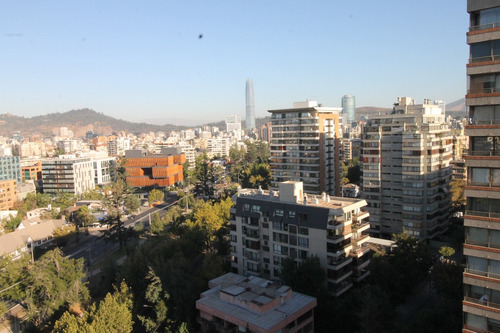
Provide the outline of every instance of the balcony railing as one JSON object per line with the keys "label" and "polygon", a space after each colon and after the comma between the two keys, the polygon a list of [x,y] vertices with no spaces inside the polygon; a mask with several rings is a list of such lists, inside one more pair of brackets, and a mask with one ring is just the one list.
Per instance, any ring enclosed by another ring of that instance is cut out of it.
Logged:
{"label": "balcony railing", "polygon": [[473,270],[469,268],[465,268],[464,272],[467,273],[480,276],[487,277],[495,279],[500,279],[500,274],[493,273],[489,272],[477,271],[479,270]]}
{"label": "balcony railing", "polygon": [[486,300],[482,300],[479,298],[474,298],[465,296],[464,299],[465,301],[477,304],[494,308],[499,309],[500,309],[500,304],[492,302]]}
{"label": "balcony railing", "polygon": [[483,24],[483,25],[470,26],[469,31],[469,32],[481,30],[490,29],[500,27],[500,22],[496,22],[496,23]]}
{"label": "balcony railing", "polygon": [[469,121],[469,125],[500,125],[500,119],[484,119],[486,120],[480,119],[482,120],[476,119],[472,119]]}
{"label": "balcony railing", "polygon": [[493,212],[475,211],[470,210],[466,210],[465,215],[468,216],[486,217],[489,218],[496,218],[500,219],[500,213]]}

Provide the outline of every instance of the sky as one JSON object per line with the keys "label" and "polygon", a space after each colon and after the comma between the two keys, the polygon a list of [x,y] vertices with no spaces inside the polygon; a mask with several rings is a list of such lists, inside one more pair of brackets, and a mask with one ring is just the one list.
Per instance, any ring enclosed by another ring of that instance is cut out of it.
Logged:
{"label": "sky", "polygon": [[300,1],[288,0],[222,0],[74,1],[26,1],[5,0],[0,3],[0,112],[26,117],[86,108],[120,119],[141,122],[200,124],[211,121],[218,121],[235,114],[245,118],[245,82],[250,77],[254,84],[256,117],[269,116],[267,110],[289,108],[294,101],[315,100],[325,106],[340,107],[342,95],[349,94],[356,95],[356,106],[392,107],[398,96],[410,96],[421,104],[424,98],[444,100],[447,104],[462,98],[466,92],[466,66],[468,55],[466,40],[468,17],[465,0],[351,0]]}

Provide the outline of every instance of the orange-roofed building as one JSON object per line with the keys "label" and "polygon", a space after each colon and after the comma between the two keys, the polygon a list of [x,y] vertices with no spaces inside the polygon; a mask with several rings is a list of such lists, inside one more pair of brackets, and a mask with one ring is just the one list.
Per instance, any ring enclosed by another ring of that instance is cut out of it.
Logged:
{"label": "orange-roofed building", "polygon": [[159,155],[148,155],[144,156],[133,151],[127,151],[125,167],[126,171],[126,180],[128,185],[134,187],[143,187],[156,186],[160,187],[171,186],[183,180],[183,165],[185,162],[185,154]]}

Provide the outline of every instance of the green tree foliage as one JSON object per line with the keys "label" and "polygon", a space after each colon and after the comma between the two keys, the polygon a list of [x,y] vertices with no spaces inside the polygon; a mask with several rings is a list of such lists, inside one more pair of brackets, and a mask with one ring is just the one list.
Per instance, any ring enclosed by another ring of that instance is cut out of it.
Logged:
{"label": "green tree foliage", "polygon": [[73,206],[76,201],[76,197],[72,194],[68,193],[59,193],[56,197],[54,201],[54,205],[62,210],[64,210],[71,206]]}
{"label": "green tree foliage", "polygon": [[192,207],[193,207],[195,203],[195,199],[193,195],[189,194],[186,195],[186,194],[187,193],[182,190],[178,190],[177,193],[179,203],[178,204],[181,208]]}
{"label": "green tree foliage", "polygon": [[213,199],[215,194],[216,170],[214,166],[208,159],[205,154],[196,158],[195,167],[195,172],[196,182],[194,192],[198,195],[203,197],[207,199]]}
{"label": "green tree foliage", "polygon": [[156,202],[163,201],[164,197],[164,193],[160,190],[156,189],[154,189],[150,191],[148,197],[148,201],[150,205]]}
{"label": "green tree foliage", "polygon": [[345,184],[350,183],[354,183],[358,184],[360,180],[361,173],[360,169],[360,165],[359,158],[356,157],[351,160],[347,160],[342,162],[341,171],[341,175],[342,183]]}
{"label": "green tree foliage", "polygon": [[131,194],[127,195],[124,201],[124,204],[128,212],[134,212],[138,210],[141,204],[138,195],[134,194]]}
{"label": "green tree foliage", "polygon": [[104,237],[108,240],[118,240],[121,249],[126,244],[127,236],[128,236],[123,223],[121,220],[123,205],[129,211],[134,211],[128,206],[129,202],[128,197],[133,195],[125,182],[121,180],[115,182],[110,184],[106,189],[108,194],[104,202],[104,204],[108,212],[108,214],[103,222],[109,225],[108,229],[103,231]]}
{"label": "green tree foliage", "polygon": [[465,186],[465,182],[464,180],[460,180],[456,179],[458,180],[453,180],[450,184],[450,191],[452,195],[452,198],[451,198],[453,206],[461,206],[465,204],[466,202],[464,194]]}
{"label": "green tree foliage", "polygon": [[80,198],[83,200],[102,200],[104,197],[103,193],[100,190],[96,189],[89,189],[87,190],[81,194]]}
{"label": "green tree foliage", "polygon": [[151,219],[150,231],[155,234],[161,234],[164,230],[167,222],[162,218],[158,212],[154,212]]}
{"label": "green tree foliage", "polygon": [[226,226],[229,221],[230,213],[230,209],[234,203],[230,198],[222,199],[219,203],[201,202],[197,207],[193,214],[194,220],[187,223],[190,228],[201,230],[206,236],[206,244],[209,248],[215,240],[217,232],[222,228]]}
{"label": "green tree foliage", "polygon": [[268,189],[271,181],[271,173],[269,161],[270,157],[269,147],[267,143],[263,141],[258,141],[254,142],[246,141],[244,147],[233,146],[230,150],[230,159],[231,163],[230,168],[230,172],[231,180],[238,183],[241,183],[243,187],[250,188],[257,188],[260,186],[264,189]]}
{"label": "green tree foliage", "polygon": [[89,295],[86,285],[81,281],[85,275],[83,271],[83,259],[74,260],[64,257],[59,248],[46,253],[28,269],[28,273],[24,283],[26,295],[25,301],[27,308],[27,313],[29,321],[33,325],[38,326],[43,323],[52,316],[55,312],[81,302],[87,299]]}
{"label": "green tree foliage", "polygon": [[451,247],[446,246],[442,246],[439,251],[440,255],[444,257],[446,259],[454,255],[456,250]]}
{"label": "green tree foliage", "polygon": [[137,315],[147,333],[148,332],[154,332],[166,321],[168,308],[165,301],[169,298],[168,294],[163,293],[162,285],[161,281],[150,266],[146,279],[149,283],[146,289],[145,295],[145,299],[149,304],[144,304],[144,308],[149,309],[148,314],[142,315]]}
{"label": "green tree foliage", "polygon": [[1,295],[2,298],[21,301],[25,298],[25,293],[24,284],[20,283],[24,281],[27,277],[27,272],[26,267],[31,259],[30,255],[24,255],[19,259],[14,261],[8,256],[0,258],[0,290],[5,290]]}
{"label": "green tree foliage", "polygon": [[120,287],[113,294],[109,293],[106,296],[98,305],[93,304],[88,313],[83,313],[81,317],[76,316],[67,311],[62,316],[55,324],[53,332],[60,333],[77,333],[81,332],[90,333],[98,333],[119,332],[121,333],[132,332],[133,327],[132,312],[132,295],[127,285],[123,282]]}
{"label": "green tree foliage", "polygon": [[25,211],[29,211],[38,208],[47,207],[52,201],[49,195],[45,194],[38,193],[34,194],[35,193],[29,193],[24,200],[23,207]]}
{"label": "green tree foliage", "polygon": [[91,225],[97,221],[96,217],[91,213],[87,206],[84,205],[79,208],[74,214],[75,223],[80,226],[86,227]]}

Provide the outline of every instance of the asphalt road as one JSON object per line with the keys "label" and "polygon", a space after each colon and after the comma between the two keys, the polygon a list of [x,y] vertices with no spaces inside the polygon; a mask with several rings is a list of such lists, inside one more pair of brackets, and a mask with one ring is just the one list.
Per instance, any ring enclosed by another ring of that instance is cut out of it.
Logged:
{"label": "asphalt road", "polygon": [[[79,244],[71,244],[71,248],[66,255],[71,258],[77,259],[80,258],[84,258],[87,265],[90,263],[93,265],[105,258],[105,255],[118,249],[119,245],[117,242],[109,242],[104,239],[100,230],[96,229],[90,231],[88,235],[84,235],[80,236]],[[168,208],[177,203],[176,197],[168,197],[164,203],[149,208],[138,214],[132,219],[122,220],[125,227],[131,228],[140,223],[144,223],[146,227],[149,227],[150,219],[155,212],[157,212],[162,216],[167,212]],[[71,242],[75,242],[74,238]]]}

